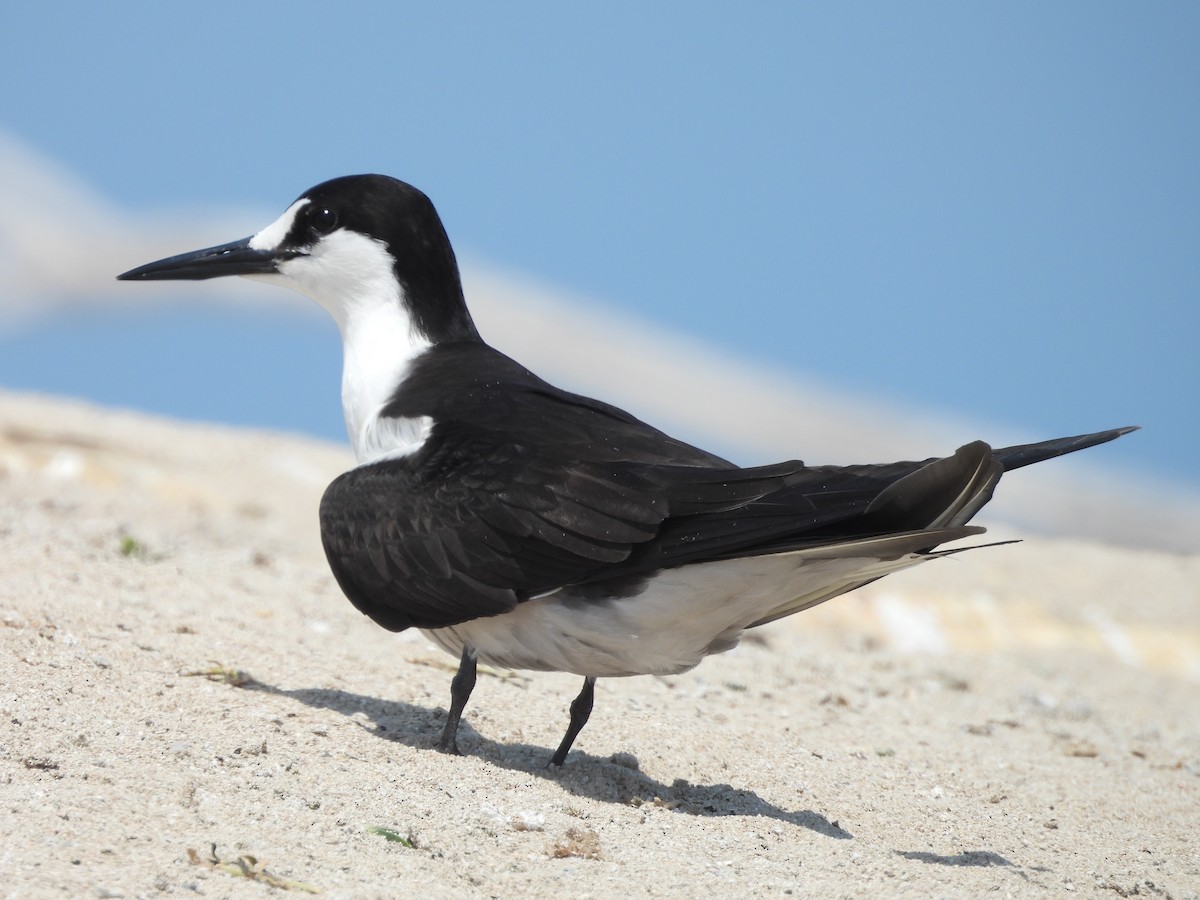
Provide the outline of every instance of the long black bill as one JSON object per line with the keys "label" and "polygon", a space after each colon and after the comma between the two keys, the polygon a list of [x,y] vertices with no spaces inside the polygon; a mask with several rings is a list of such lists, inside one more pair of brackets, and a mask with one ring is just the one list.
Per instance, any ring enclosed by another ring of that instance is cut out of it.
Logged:
{"label": "long black bill", "polygon": [[276,272],[280,263],[300,254],[295,251],[260,250],[249,247],[250,237],[237,241],[159,260],[130,270],[117,276],[118,280],[200,280],[225,276],[261,274],[268,274]]}

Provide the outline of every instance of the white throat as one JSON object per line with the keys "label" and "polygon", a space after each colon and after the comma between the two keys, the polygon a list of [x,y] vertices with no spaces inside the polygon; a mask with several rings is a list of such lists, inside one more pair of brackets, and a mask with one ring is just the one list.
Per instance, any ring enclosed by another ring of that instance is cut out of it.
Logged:
{"label": "white throat", "polygon": [[[261,279],[283,284],[313,298],[330,313],[339,326],[343,341],[342,405],[349,439],[360,465],[410,454],[420,447],[434,424],[427,416],[415,419],[379,418],[415,359],[432,345],[414,324],[394,273],[392,257],[382,242],[352,231],[339,230],[322,237],[305,254],[280,264],[278,273]],[[297,203],[250,241],[266,249],[277,245],[287,233],[301,203]]]}

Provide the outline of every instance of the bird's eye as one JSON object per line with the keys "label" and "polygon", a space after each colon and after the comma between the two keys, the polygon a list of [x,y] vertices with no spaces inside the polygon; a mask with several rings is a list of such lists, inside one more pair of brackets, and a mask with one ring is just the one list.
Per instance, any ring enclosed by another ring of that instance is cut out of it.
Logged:
{"label": "bird's eye", "polygon": [[338,216],[334,211],[328,208],[315,208],[309,217],[309,223],[310,227],[314,233],[323,235],[332,232],[338,225]]}

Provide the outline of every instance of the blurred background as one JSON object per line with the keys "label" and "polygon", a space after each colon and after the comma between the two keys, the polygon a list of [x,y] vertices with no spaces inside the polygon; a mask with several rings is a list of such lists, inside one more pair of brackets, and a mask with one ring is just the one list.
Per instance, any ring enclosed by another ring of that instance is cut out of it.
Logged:
{"label": "blurred background", "polygon": [[187,419],[274,428],[345,441],[339,402],[340,347],[335,327],[307,300],[252,283],[118,284],[112,276],[151,259],[245,236],[267,224],[307,187],[336,175],[377,170],[414,183],[435,200],[461,258],[470,301],[486,338],[555,382],[614,401],[660,426],[747,464],[794,456],[816,464],[942,455],[976,436],[1001,444],[1141,423],[1144,432],[1006,481],[996,515],[1030,528],[1180,550],[1200,548],[1200,478],[1192,460],[1200,439],[1200,297],[1200,5],[1168,2],[759,4],[609,3],[596,9],[537,2],[445,9],[430,4],[217,2],[195,7],[131,4],[13,7],[0,42],[0,388],[57,394]]}

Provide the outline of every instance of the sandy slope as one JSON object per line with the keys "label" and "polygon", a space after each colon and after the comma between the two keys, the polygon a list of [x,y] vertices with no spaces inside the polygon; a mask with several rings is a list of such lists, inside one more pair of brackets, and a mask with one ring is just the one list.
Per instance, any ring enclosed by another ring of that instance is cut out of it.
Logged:
{"label": "sandy slope", "polygon": [[[562,733],[573,677],[495,673],[481,677],[462,736],[463,759],[432,752],[454,662],[416,635],[388,635],[343,601],[326,570],[315,532],[315,506],[324,483],[348,461],[340,450],[298,439],[169,423],[35,398],[0,395],[0,706],[0,892],[12,896],[264,896],[308,884],[332,896],[974,896],[1200,896],[1200,558],[1039,539],[928,565],[764,630],[758,639],[681,677],[601,681],[594,718],[561,772],[541,768]],[[194,673],[238,669],[253,679],[239,686]],[[412,847],[367,830],[389,827]]]}

